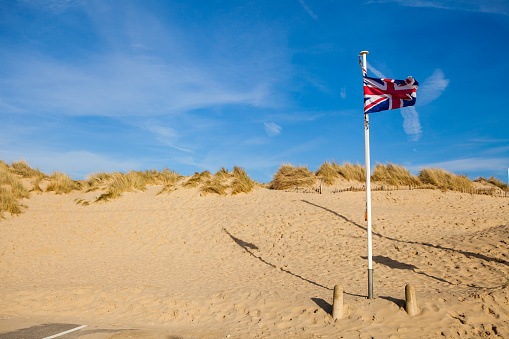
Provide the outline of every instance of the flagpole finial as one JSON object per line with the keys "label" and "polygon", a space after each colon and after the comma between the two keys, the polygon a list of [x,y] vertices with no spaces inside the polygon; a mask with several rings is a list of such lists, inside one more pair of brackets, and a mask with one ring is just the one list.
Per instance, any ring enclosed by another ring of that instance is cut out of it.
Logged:
{"label": "flagpole finial", "polygon": [[365,54],[366,55],[370,53],[367,51],[362,51],[361,50],[360,55],[364,55]]}

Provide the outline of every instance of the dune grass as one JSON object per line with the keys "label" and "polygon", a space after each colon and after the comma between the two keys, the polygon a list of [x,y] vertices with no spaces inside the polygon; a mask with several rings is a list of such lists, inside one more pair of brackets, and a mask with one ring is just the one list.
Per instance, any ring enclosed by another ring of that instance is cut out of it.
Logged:
{"label": "dune grass", "polygon": [[232,177],[232,174],[224,167],[221,168],[221,169],[217,171],[214,175],[214,177],[216,177],[222,180],[226,180]]}
{"label": "dune grass", "polygon": [[206,194],[209,193],[213,193],[221,195],[226,195],[229,189],[231,190],[231,194],[234,195],[240,193],[249,193],[254,188],[256,184],[247,174],[244,169],[235,166],[231,173],[223,167],[217,172],[216,172],[212,178],[205,180],[200,190]]}
{"label": "dune grass", "polygon": [[338,166],[337,170],[340,175],[345,179],[350,181],[350,180],[362,182],[366,180],[366,172],[365,167],[359,164],[360,163],[352,164],[348,162],[344,162],[341,166]]}
{"label": "dune grass", "polygon": [[112,179],[112,175],[111,173],[101,172],[97,172],[99,173],[95,173],[89,174],[86,178],[84,186],[85,185],[86,192],[89,192],[97,190],[102,186],[100,185],[106,184],[108,180]]}
{"label": "dune grass", "polygon": [[200,190],[206,194],[208,193],[212,193],[220,195],[227,195],[226,191],[229,186],[219,177],[213,176],[212,178],[205,181],[204,182],[200,189]]}
{"label": "dune grass", "polygon": [[44,178],[48,176],[42,172],[38,169],[33,169],[29,166],[25,160],[20,160],[18,161],[12,162],[11,166],[11,170],[12,172],[21,176],[24,178],[34,178],[38,180],[42,180]]}
{"label": "dune grass", "polygon": [[491,184],[497,187],[498,187],[504,191],[507,192],[509,191],[508,185],[498,179],[493,176],[488,179],[486,179],[482,177],[477,178],[473,181],[478,182]]}
{"label": "dune grass", "polygon": [[324,184],[328,186],[331,186],[340,175],[338,171],[339,169],[339,165],[337,165],[333,160],[332,164],[327,161],[325,163],[321,165],[317,171],[315,173],[316,176],[321,178]]}
{"label": "dune grass", "polygon": [[122,193],[127,192],[140,191],[144,191],[148,185],[164,185],[164,187],[158,194],[170,191],[174,185],[182,176],[176,172],[166,168],[161,172],[156,170],[136,171],[129,171],[126,173],[117,172],[109,173],[96,173],[88,176],[86,182],[88,187],[87,192],[106,188],[107,192],[99,196],[95,201],[106,201],[120,197]]}
{"label": "dune grass", "polygon": [[233,172],[233,181],[231,185],[232,192],[230,193],[233,195],[240,193],[250,193],[255,186],[255,182],[251,179],[250,179],[245,170],[239,167],[235,166]]}
{"label": "dune grass", "polygon": [[63,194],[68,193],[72,191],[81,189],[81,185],[77,182],[72,179],[64,173],[59,171],[55,171],[49,176],[50,184],[46,188],[47,192],[53,191],[57,194]]}
{"label": "dune grass", "polygon": [[8,212],[12,214],[17,214],[21,213],[21,209],[23,206],[19,200],[25,198],[29,198],[29,193],[28,189],[24,186],[19,178],[16,174],[12,173],[9,167],[3,160],[0,164],[0,212]]}
{"label": "dune grass", "polygon": [[424,184],[429,184],[434,186],[443,190],[450,190],[457,191],[468,190],[473,188],[473,184],[466,176],[453,174],[443,169],[439,168],[425,168],[420,171],[418,178]]}
{"label": "dune grass", "polygon": [[202,183],[211,178],[211,174],[208,170],[198,173],[197,171],[192,177],[182,184],[183,187],[190,188],[194,188],[198,187]]}
{"label": "dune grass", "polygon": [[399,186],[421,186],[422,184],[420,180],[415,176],[410,173],[406,168],[401,165],[397,165],[390,163],[386,165],[381,164],[377,163],[372,174],[371,179],[376,182],[381,182],[388,185]]}
{"label": "dune grass", "polygon": [[127,173],[115,172],[112,173],[107,176],[108,183],[108,189],[106,193],[100,195],[95,201],[106,201],[120,197],[122,193],[136,191],[136,190],[143,191],[146,189],[147,182],[146,177],[142,172],[132,171],[128,171]]}
{"label": "dune grass", "polygon": [[311,186],[316,182],[316,178],[314,174],[308,170],[307,166],[295,167],[289,164],[285,164],[280,167],[275,175],[274,174],[273,180],[270,186],[271,189],[279,190],[290,189],[288,188]]}
{"label": "dune grass", "polygon": [[172,171],[167,168],[165,168],[158,176],[159,179],[164,186],[163,189],[157,194],[161,194],[167,192],[169,192],[168,193],[174,190],[175,185],[183,176],[174,171]]}

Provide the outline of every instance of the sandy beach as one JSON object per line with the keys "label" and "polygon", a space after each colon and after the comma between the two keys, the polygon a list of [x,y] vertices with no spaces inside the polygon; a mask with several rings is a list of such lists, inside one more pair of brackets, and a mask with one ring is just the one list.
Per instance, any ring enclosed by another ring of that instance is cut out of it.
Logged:
{"label": "sandy beach", "polygon": [[[67,194],[35,193],[21,202],[28,208],[18,216],[6,215],[0,222],[0,333],[7,333],[19,319],[35,322],[70,322],[127,330],[103,334],[99,337],[224,338],[436,338],[509,338],[509,198],[422,189],[372,193],[373,225],[374,300],[367,300],[367,262],[365,208],[365,192],[351,192],[315,194],[271,190],[259,187],[250,193],[231,196],[204,195],[196,188],[180,188],[170,193],[158,194],[162,186],[151,186],[145,192],[125,193],[115,200],[87,205],[77,204],[80,199],[92,202],[101,193],[76,191]],[[333,320],[330,314],[334,284],[344,288],[344,313],[341,319]],[[405,284],[415,285],[419,314],[411,316],[404,310]],[[86,338],[99,338],[90,333]]]}

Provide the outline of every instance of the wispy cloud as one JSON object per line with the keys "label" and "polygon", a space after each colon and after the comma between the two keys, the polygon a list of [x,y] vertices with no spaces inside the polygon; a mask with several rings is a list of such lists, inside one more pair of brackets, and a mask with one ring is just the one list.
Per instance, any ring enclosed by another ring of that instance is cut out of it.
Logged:
{"label": "wispy cloud", "polygon": [[[403,126],[405,133],[409,136],[410,140],[415,141],[419,140],[422,132],[422,128],[420,122],[418,113],[414,106],[411,106],[400,109],[400,112],[403,118]],[[372,64],[367,63],[367,68],[372,72],[379,78],[385,78],[384,74],[371,65]]]}
{"label": "wispy cloud", "polygon": [[[449,80],[444,77],[442,70],[436,69],[431,76],[424,80],[417,92],[417,105],[419,106],[428,104],[441,96],[443,92],[449,84]],[[419,140],[422,130],[418,113],[414,105],[410,107],[402,108],[401,113],[404,119],[403,127],[406,133],[410,136],[413,141]]]}
{"label": "wispy cloud", "polygon": [[418,105],[425,105],[431,102],[440,97],[443,92],[449,84],[449,79],[445,79],[444,74],[441,69],[435,69],[432,75],[423,81],[420,85],[418,91],[418,97],[417,101]]}
{"label": "wispy cloud", "polygon": [[[9,70],[2,78],[0,89],[3,98],[0,108],[10,110],[48,112],[54,114],[79,115],[141,116],[179,113],[198,109],[230,105],[243,105],[261,107],[274,107],[285,101],[276,89],[286,79],[288,52],[278,41],[284,33],[262,25],[255,30],[259,35],[240,36],[218,28],[210,32],[215,44],[202,51],[203,47],[192,37],[194,33],[165,22],[136,8],[137,14],[133,15],[129,6],[119,6],[115,15],[111,15],[112,8],[94,8],[102,3],[90,3],[83,10],[83,15],[89,15],[94,35],[98,37],[96,44],[100,46],[100,52],[84,48],[79,57],[67,58],[44,49],[36,44],[20,48],[8,46],[2,50],[3,68]],[[69,1],[49,1],[59,8],[69,5]]]}
{"label": "wispy cloud", "polygon": [[[417,105],[419,106],[428,104],[441,96],[443,92],[449,84],[449,79],[445,79],[444,74],[441,69],[435,69],[432,75],[423,81],[419,86],[417,93]],[[420,123],[419,115],[414,106],[413,106],[400,109],[401,113],[404,120],[403,125],[406,134],[414,141],[419,140],[422,132],[422,127]],[[367,64],[368,69],[380,78],[385,78],[384,74],[368,63]]]}
{"label": "wispy cloud", "polygon": [[162,144],[181,151],[191,153],[192,151],[186,148],[182,147],[178,145],[179,134],[174,128],[168,127],[163,126],[154,122],[148,122],[143,125],[144,128],[153,133],[158,141]]}
{"label": "wispy cloud", "polygon": [[442,168],[455,173],[468,174],[471,172],[482,172],[484,171],[492,173],[499,173],[503,170],[506,171],[509,166],[509,158],[470,157],[472,158],[466,158],[440,162],[428,163],[410,166],[409,169],[415,172],[423,168]]}
{"label": "wispy cloud", "polygon": [[404,119],[403,126],[405,133],[410,136],[413,141],[419,140],[422,130],[422,128],[419,120],[419,116],[414,106],[409,106],[411,107],[406,107],[401,109],[401,113]]}
{"label": "wispy cloud", "polygon": [[382,72],[381,72],[378,70],[367,61],[366,62],[367,70],[368,70],[372,72],[377,76],[375,77],[381,78],[385,78],[385,77]]}
{"label": "wispy cloud", "polygon": [[37,7],[42,10],[49,11],[58,14],[65,12],[68,8],[79,6],[83,4],[85,0],[40,0],[38,1],[24,0],[19,1],[28,5]]}
{"label": "wispy cloud", "polygon": [[318,17],[309,7],[304,1],[305,0],[299,0],[300,3],[303,8],[314,20],[318,21]]}
{"label": "wispy cloud", "polygon": [[397,3],[403,6],[412,7],[425,7],[441,9],[476,12],[493,13],[507,15],[509,14],[509,6],[507,1],[493,0],[486,0],[482,1],[474,0],[372,0],[367,3]]}
{"label": "wispy cloud", "polygon": [[258,82],[247,88],[240,89],[217,78],[206,69],[190,65],[185,67],[116,55],[111,55],[100,60],[93,60],[87,65],[76,66],[62,63],[43,56],[34,57],[30,56],[14,55],[8,62],[16,77],[3,79],[3,92],[9,100],[3,100],[3,108],[18,110],[33,110],[35,105],[38,111],[57,113],[67,115],[100,115],[121,116],[170,114],[195,109],[230,104],[242,104],[258,106],[270,106],[268,91],[269,83]]}
{"label": "wispy cloud", "polygon": [[342,99],[346,99],[346,88],[342,87],[344,88],[341,88],[340,95]]}
{"label": "wispy cloud", "polygon": [[273,122],[264,122],[265,130],[268,136],[276,136],[280,134],[282,128],[278,125]]}

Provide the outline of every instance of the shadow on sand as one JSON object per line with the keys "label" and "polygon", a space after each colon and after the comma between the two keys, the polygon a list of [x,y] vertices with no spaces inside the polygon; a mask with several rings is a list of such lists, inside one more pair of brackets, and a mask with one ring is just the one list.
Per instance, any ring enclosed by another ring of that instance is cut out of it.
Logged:
{"label": "shadow on sand", "polygon": [[[489,262],[497,262],[509,266],[509,262],[502,259],[489,257],[483,254],[468,251],[464,251],[432,244],[423,242],[408,241],[392,238],[381,234],[376,232],[372,232],[373,235],[383,239],[391,240],[392,241],[410,244],[420,245],[438,249],[448,251],[455,252],[463,255],[469,258],[473,257],[479,259]],[[359,224],[336,212],[327,208],[305,200],[300,200],[303,202],[322,209],[327,211],[339,217],[349,223],[365,231],[367,231],[366,227],[359,225]]]}

